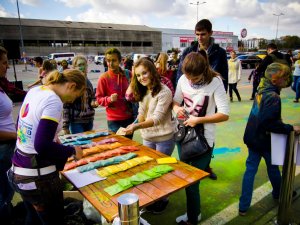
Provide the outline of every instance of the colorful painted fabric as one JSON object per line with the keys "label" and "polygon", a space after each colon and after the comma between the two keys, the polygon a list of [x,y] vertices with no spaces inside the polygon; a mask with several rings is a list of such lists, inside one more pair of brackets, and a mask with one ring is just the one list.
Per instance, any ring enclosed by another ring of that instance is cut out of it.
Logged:
{"label": "colorful painted fabric", "polygon": [[73,161],[66,164],[64,168],[64,170],[67,170],[72,169],[76,167],[88,164],[90,162],[95,162],[99,160],[102,160],[111,158],[115,156],[118,156],[126,154],[130,152],[136,151],[140,148],[136,147],[132,148],[132,146],[128,146],[128,148],[124,148],[122,147],[108,151],[104,152],[94,155],[91,157],[84,158],[77,161]]}
{"label": "colorful painted fabric", "polygon": [[[102,177],[106,177],[113,174],[123,171],[124,171],[138,165],[140,165],[149,161],[153,160],[153,158],[146,156],[141,156],[143,157],[139,157],[128,160],[120,164],[115,166],[113,169],[109,168],[109,166],[102,169],[96,172]],[[115,170],[117,167],[118,169],[119,170]],[[113,170],[114,168],[114,173],[113,171],[112,173]]]}
{"label": "colorful painted fabric", "polygon": [[79,133],[81,134],[68,135],[60,136],[59,138],[62,144],[69,143],[69,142],[84,141],[99,137],[103,136],[107,136],[110,134],[107,132],[95,132],[97,133],[85,134]]}
{"label": "colorful painted fabric", "polygon": [[141,173],[143,173],[152,178],[153,179],[161,176],[161,174],[153,171],[154,170],[146,170]]}
{"label": "colorful painted fabric", "polygon": [[78,141],[73,141],[65,143],[63,144],[66,146],[77,146],[86,145],[92,143],[92,141],[90,140],[79,141],[77,140]]}
{"label": "colorful painted fabric", "polygon": [[[142,171],[142,172],[136,174],[130,177],[117,180],[117,183],[104,189],[108,194],[112,196],[125,190],[133,186],[131,186],[131,185],[135,186],[147,181],[153,180],[154,178],[144,173],[146,171]],[[167,165],[161,165],[154,167],[149,170],[146,170],[147,172],[152,174],[156,173],[160,176],[173,170],[173,168],[171,166]],[[153,171],[151,172],[148,171]]]}
{"label": "colorful painted fabric", "polygon": [[104,189],[110,196],[112,196],[125,190],[120,184],[116,183],[117,184],[108,187]]}
{"label": "colorful painted fabric", "polygon": [[134,186],[133,185],[129,179],[127,178],[123,179],[121,179],[117,180],[117,182],[121,187],[125,189],[125,190],[130,188]]}
{"label": "colorful painted fabric", "polygon": [[137,156],[137,154],[133,153],[127,153],[127,154],[120,156],[113,157],[105,160],[101,160],[94,162],[92,162],[88,164],[83,166],[77,167],[77,170],[82,173],[85,172],[102,167],[110,165],[119,163],[124,161],[127,160],[131,159]]}

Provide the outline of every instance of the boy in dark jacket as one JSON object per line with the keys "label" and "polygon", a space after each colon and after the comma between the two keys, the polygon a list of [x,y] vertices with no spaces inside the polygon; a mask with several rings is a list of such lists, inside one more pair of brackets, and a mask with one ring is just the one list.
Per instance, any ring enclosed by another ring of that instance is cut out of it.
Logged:
{"label": "boy in dark jacket", "polygon": [[267,68],[265,72],[265,76],[261,78],[261,81],[258,88],[258,92],[255,98],[248,120],[244,136],[244,143],[248,146],[249,154],[246,163],[246,170],[243,178],[242,189],[239,205],[239,214],[243,216],[246,215],[247,210],[249,209],[252,197],[254,179],[262,156],[266,162],[268,175],[273,188],[272,194],[274,199],[278,199],[279,197],[281,181],[281,176],[278,165],[271,165],[271,133],[289,134],[293,129],[298,135],[300,132],[300,126],[293,126],[282,122],[281,113],[281,100],[279,95],[282,88],[288,87],[291,83],[290,68],[286,65],[278,63],[272,63]]}

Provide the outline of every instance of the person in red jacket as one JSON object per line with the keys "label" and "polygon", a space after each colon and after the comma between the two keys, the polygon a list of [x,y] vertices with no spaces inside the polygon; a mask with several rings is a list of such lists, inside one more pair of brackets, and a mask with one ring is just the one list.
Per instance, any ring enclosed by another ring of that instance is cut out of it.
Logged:
{"label": "person in red jacket", "polygon": [[[100,75],[97,86],[96,95],[96,99],[99,105],[106,107],[106,111],[108,128],[110,131],[115,132],[121,127],[126,127],[133,123],[133,119],[132,104],[125,99],[125,93],[129,85],[129,81],[127,78],[125,73],[129,73],[131,75],[129,70],[124,70],[120,67],[121,59],[121,54],[119,50],[115,48],[111,48],[106,50],[105,54],[105,58],[108,66],[108,71]],[[132,134],[126,137],[132,138]]]}

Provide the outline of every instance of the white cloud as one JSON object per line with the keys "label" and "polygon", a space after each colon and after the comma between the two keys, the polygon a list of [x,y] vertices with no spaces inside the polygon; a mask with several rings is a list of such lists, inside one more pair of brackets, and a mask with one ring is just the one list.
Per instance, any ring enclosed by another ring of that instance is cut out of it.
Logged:
{"label": "white cloud", "polygon": [[68,21],[73,21],[72,17],[70,16],[68,16],[63,20]]}
{"label": "white cloud", "polygon": [[7,12],[3,6],[1,4],[0,7],[0,17],[13,17],[13,15]]}
{"label": "white cloud", "polygon": [[21,3],[25,5],[36,6],[40,5],[41,3],[41,1],[39,0],[19,0],[19,3]]}

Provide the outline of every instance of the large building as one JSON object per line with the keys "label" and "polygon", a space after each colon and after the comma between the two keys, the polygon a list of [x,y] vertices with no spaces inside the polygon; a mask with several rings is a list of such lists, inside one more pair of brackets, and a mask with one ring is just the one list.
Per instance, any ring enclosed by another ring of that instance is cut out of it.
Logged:
{"label": "large building", "polygon": [[[177,48],[182,50],[183,49],[189,46],[195,39],[195,34],[194,30],[180,29],[157,28],[156,28],[162,32],[162,50],[165,51],[169,50],[172,48]],[[213,33],[212,37],[214,37],[215,41],[215,43],[219,44],[221,47],[229,51],[232,50],[237,50],[238,48],[238,36],[234,35],[233,32],[213,31]]]}
{"label": "large building", "polygon": [[[24,48],[27,56],[47,55],[56,52],[74,52],[78,54],[90,55],[103,54],[108,47],[117,47],[123,53],[129,53],[133,52],[140,53],[156,53],[161,51],[161,31],[142,25],[126,25],[118,24],[96,23],[78,22],[49,20],[21,19],[21,25]],[[0,44],[4,45],[8,50],[10,55],[17,57],[22,51],[20,39],[21,39],[19,22],[18,18],[0,18]]]}
{"label": "large building", "polygon": [[[26,19],[21,19],[21,25],[20,27],[18,18],[0,18],[0,45],[4,45],[8,50],[10,58],[18,58],[22,55],[21,38],[20,28],[21,27],[25,53],[27,57],[40,56],[46,56],[52,53],[69,52],[75,52],[76,54],[91,55],[96,55],[103,54],[108,47],[116,47],[124,54],[132,53],[155,54],[161,51],[165,52],[173,48],[183,49],[191,44],[195,39],[194,30],[181,29],[153,28],[142,25],[132,25],[99,23],[76,22],[68,21],[48,20]],[[231,32],[213,31],[214,41],[227,50],[238,50],[238,37]]]}

